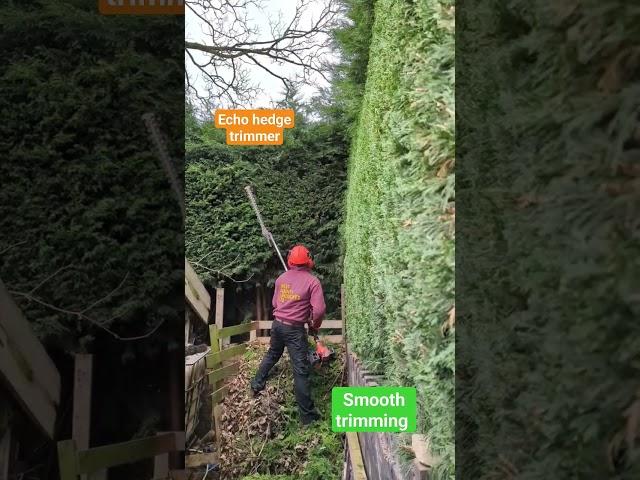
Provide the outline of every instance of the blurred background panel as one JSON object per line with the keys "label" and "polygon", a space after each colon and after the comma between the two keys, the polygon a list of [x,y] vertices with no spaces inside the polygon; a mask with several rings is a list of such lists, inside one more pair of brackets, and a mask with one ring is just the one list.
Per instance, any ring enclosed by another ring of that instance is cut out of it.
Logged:
{"label": "blurred background panel", "polygon": [[[51,433],[42,429],[8,378],[8,360],[20,352],[16,377],[34,381],[34,350],[17,345],[2,361],[0,430],[11,433],[8,452],[9,478],[40,479],[58,478],[56,442],[73,438],[92,447],[154,436],[160,431],[183,431],[182,373],[184,304],[181,291],[184,273],[183,219],[181,202],[175,196],[182,190],[184,113],[183,62],[184,16],[100,16],[97,1],[46,1],[4,2],[0,8],[0,108],[3,118],[0,129],[0,277],[7,293],[2,306],[2,328],[28,328],[59,376],[60,394],[54,403],[55,423]],[[142,478],[154,468],[152,459],[110,471],[110,478]],[[8,301],[13,302],[21,316],[8,315]],[[165,147],[158,148],[158,136]]]}

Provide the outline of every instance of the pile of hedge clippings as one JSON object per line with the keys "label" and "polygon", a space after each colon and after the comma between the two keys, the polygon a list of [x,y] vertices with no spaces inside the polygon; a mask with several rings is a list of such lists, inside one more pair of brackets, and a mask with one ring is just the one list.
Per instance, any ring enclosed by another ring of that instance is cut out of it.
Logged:
{"label": "pile of hedge clippings", "polygon": [[341,434],[332,432],[330,416],[331,388],[340,386],[343,379],[344,356],[339,346],[333,346],[336,351],[336,359],[318,370],[313,369],[311,374],[312,388],[315,403],[322,416],[322,421],[308,429],[301,429],[294,392],[291,364],[286,352],[270,374],[266,389],[255,399],[248,385],[268,347],[259,345],[251,345],[241,361],[238,374],[228,380],[229,391],[223,402],[221,421],[222,441],[219,472],[210,472],[207,478],[233,479],[288,478],[339,478],[343,467],[343,439]]}

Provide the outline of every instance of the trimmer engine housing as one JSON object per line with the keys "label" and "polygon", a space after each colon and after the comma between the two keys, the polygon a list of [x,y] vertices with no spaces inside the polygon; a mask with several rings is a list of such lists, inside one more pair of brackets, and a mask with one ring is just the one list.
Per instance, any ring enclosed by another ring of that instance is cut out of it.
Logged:
{"label": "trimmer engine housing", "polygon": [[327,346],[316,337],[315,338],[315,342],[316,344],[315,349],[310,349],[309,354],[309,362],[313,368],[320,368],[322,364],[327,363],[335,359],[335,352],[331,348]]}

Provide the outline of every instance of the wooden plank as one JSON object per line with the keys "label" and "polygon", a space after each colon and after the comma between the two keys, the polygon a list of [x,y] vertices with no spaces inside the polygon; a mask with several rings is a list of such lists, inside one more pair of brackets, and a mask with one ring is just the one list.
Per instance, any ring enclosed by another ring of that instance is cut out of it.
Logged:
{"label": "wooden plank", "polygon": [[87,450],[90,446],[91,401],[92,383],[92,372],[93,356],[89,354],[75,354],[75,361],[73,404],[72,437],[75,441],[76,447],[80,450]]}
{"label": "wooden plank", "polygon": [[212,371],[208,373],[209,379],[209,383],[213,384],[219,381],[235,374],[239,371],[240,362],[237,362]]}
{"label": "wooden plank", "polygon": [[236,356],[243,354],[247,349],[247,344],[240,344],[230,347],[218,352],[213,352],[206,357],[206,362],[207,368],[212,369],[217,367],[217,365],[226,360],[228,360]]}
{"label": "wooden plank", "polygon": [[410,480],[429,480],[430,468],[424,465],[415,458],[412,463],[413,463],[413,476]]}
{"label": "wooden plank", "polygon": [[[93,356],[89,354],[75,354],[75,360],[74,383],[73,402],[72,435],[77,449],[82,450],[90,449],[90,442],[91,410],[92,384],[92,374]],[[82,475],[81,480],[87,480],[88,476]]]}
{"label": "wooden plank", "polygon": [[215,433],[215,439],[216,449],[218,452],[222,451],[222,447],[221,442],[222,438],[221,431],[221,426],[222,406],[218,403],[212,402],[213,408],[213,421]]}
{"label": "wooden plank", "polygon": [[414,451],[416,463],[425,467],[432,467],[439,462],[439,458],[432,454],[429,442],[426,436],[421,434],[412,434],[412,450]]}
{"label": "wooden plank", "polygon": [[344,323],[346,320],[346,313],[345,292],[345,288],[344,284],[341,284],[340,294],[341,304],[341,314],[343,325],[343,331],[342,329],[343,337],[343,342],[346,350],[346,345],[347,337],[346,332],[344,328]]}
{"label": "wooden plank", "polygon": [[[215,318],[215,323],[219,330],[220,331],[224,328],[224,288],[216,288]],[[230,341],[225,337],[221,336],[221,348],[230,343]]]}
{"label": "wooden plank", "polygon": [[343,327],[343,321],[341,320],[324,320],[321,325],[320,330],[327,329],[342,329]]}
{"label": "wooden plank", "polygon": [[[209,329],[210,335],[211,355],[207,355],[206,360],[206,364],[207,368],[214,368],[223,361],[223,355],[220,351],[220,343],[218,333],[218,327],[215,325],[211,325]],[[220,406],[216,403],[212,401],[212,424],[215,431],[215,439],[217,451],[221,451],[221,446],[220,442],[221,434],[221,415]],[[220,386],[213,382],[212,387],[215,389]]]}
{"label": "wooden plank", "polygon": [[353,476],[353,480],[367,480],[367,476],[365,468],[359,441],[358,436],[356,432],[347,432],[346,435]]}
{"label": "wooden plank", "polygon": [[204,324],[208,324],[211,303],[211,299],[209,294],[197,275],[195,271],[187,259],[185,257],[185,296],[189,304],[197,314]]}
{"label": "wooden plank", "polygon": [[345,293],[345,288],[344,284],[341,284],[340,292],[341,304],[341,314],[342,320],[346,320],[346,314]]}
{"label": "wooden plank", "polygon": [[[343,325],[343,320],[324,320],[320,328],[321,330],[328,329],[342,329]],[[257,323],[257,329],[271,330],[273,321],[259,321],[253,323]]]}
{"label": "wooden plank", "polygon": [[169,476],[169,455],[170,454],[167,453],[154,457],[154,461],[153,480],[166,480]]}
{"label": "wooden plank", "polygon": [[320,334],[320,340],[329,343],[338,344],[342,343],[343,339],[343,335],[324,335]]}
{"label": "wooden plank", "polygon": [[[320,335],[320,339],[328,343],[339,344],[337,343],[342,343],[342,335]],[[263,344],[269,344],[270,342],[270,337],[258,337],[257,339],[258,343]]]}
{"label": "wooden plank", "polygon": [[211,394],[212,399],[212,403],[215,405],[219,405],[229,392],[229,387],[227,386],[223,386]]}
{"label": "wooden plank", "polygon": [[53,438],[56,418],[56,411],[60,398],[60,375],[54,364],[33,332],[31,326],[18,307],[0,279],[0,376],[5,378],[12,392],[20,405],[49,438]]}
{"label": "wooden plank", "polygon": [[138,439],[120,443],[108,445],[78,452],[78,473],[90,473],[114,466],[132,463],[141,460],[154,457],[161,454],[176,451],[180,451],[184,450],[184,432],[170,432],[151,437]]}
{"label": "wooden plank", "polygon": [[193,354],[185,357],[185,366],[191,366],[196,364],[203,358],[211,352],[211,348],[207,347],[205,351]]}
{"label": "wooden plank", "polygon": [[[153,480],[166,480],[169,476],[169,453],[164,453],[154,457],[154,461]],[[159,432],[158,435],[160,435],[169,432]]]}
{"label": "wooden plank", "polygon": [[9,470],[11,458],[11,428],[7,427],[4,432],[0,441],[0,480],[9,480]]}
{"label": "wooden plank", "polygon": [[57,443],[60,480],[78,480],[79,474],[78,456],[74,440],[66,440]]}
{"label": "wooden plank", "polygon": [[218,453],[214,452],[210,453],[206,453],[192,454],[186,456],[186,468],[196,468],[205,466],[209,464],[215,464],[219,463],[219,458]]}
{"label": "wooden plank", "polygon": [[189,342],[191,334],[191,325],[189,311],[188,309],[185,309],[185,335],[184,340],[185,348],[189,343]]}
{"label": "wooden plank", "polygon": [[219,338],[227,338],[235,335],[239,335],[248,332],[257,328],[257,322],[252,322],[250,323],[242,324],[223,328],[218,330]]}
{"label": "wooden plank", "polygon": [[221,329],[224,327],[224,288],[216,288],[216,292],[215,315],[215,323],[218,328]]}
{"label": "wooden plank", "polygon": [[220,351],[219,330],[219,328],[215,325],[210,325],[209,327],[210,343],[211,351],[215,353],[216,352]]}
{"label": "wooden plank", "polygon": [[[154,456],[154,463],[153,480],[165,480],[170,478],[170,454],[174,452],[167,452]],[[158,432],[157,436],[168,434],[173,434],[176,441],[177,451],[182,451],[186,450],[185,439],[185,432]]]}
{"label": "wooden plank", "polygon": [[170,473],[170,480],[189,480],[190,478],[189,472],[186,470],[171,470]]}

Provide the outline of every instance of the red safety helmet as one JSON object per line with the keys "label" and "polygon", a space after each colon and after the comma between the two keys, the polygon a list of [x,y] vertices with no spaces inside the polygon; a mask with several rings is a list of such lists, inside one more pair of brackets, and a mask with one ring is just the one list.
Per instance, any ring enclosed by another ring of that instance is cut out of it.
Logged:
{"label": "red safety helmet", "polygon": [[314,263],[310,253],[308,249],[302,245],[295,245],[288,253],[287,258],[287,262],[289,267],[300,266],[304,266],[308,268],[314,268]]}

